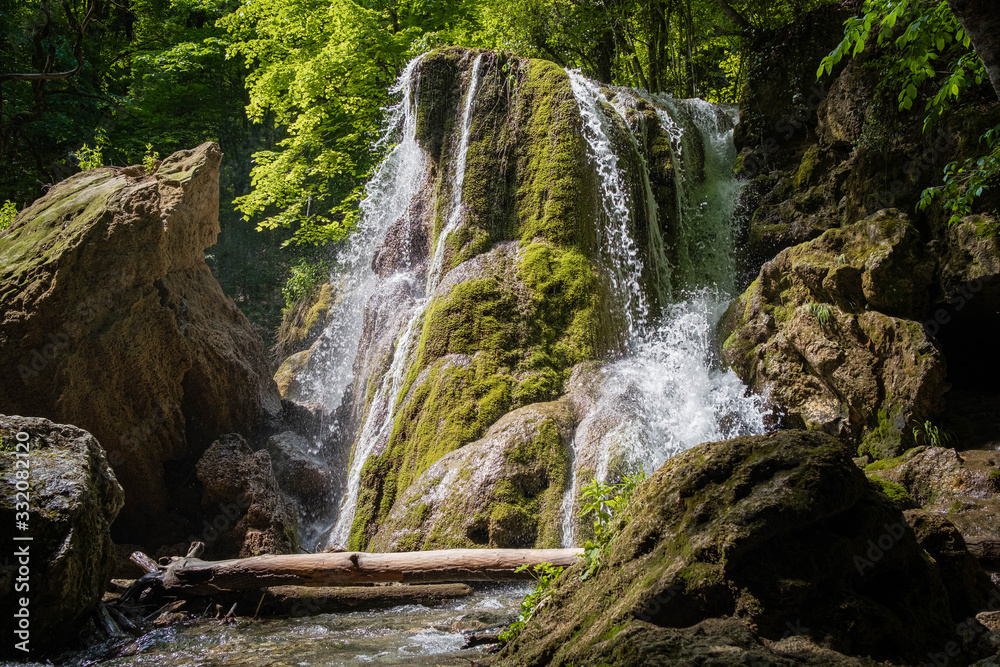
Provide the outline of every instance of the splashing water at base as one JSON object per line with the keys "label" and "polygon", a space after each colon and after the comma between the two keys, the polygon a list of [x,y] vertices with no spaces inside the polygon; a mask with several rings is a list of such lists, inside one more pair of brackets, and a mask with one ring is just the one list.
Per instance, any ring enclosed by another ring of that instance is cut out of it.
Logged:
{"label": "splashing water at base", "polygon": [[686,295],[685,300],[670,306],[659,324],[639,345],[635,355],[612,364],[610,382],[634,388],[640,399],[637,415],[643,425],[634,456],[647,472],[655,471],[670,457],[697,444],[765,431],[768,412],[763,398],[750,392],[733,371],[722,369],[714,357],[714,331],[731,299],[725,294],[709,287]]}
{"label": "splashing water at base", "polygon": [[[649,180],[626,172],[615,155],[608,112],[612,108],[628,126],[624,110],[638,98],[652,107],[670,143],[677,195],[677,229],[670,230],[679,265],[667,266],[664,255],[656,251],[662,242],[657,227],[649,230],[653,275],[664,274],[674,290],[657,318],[630,318],[628,355],[603,367],[599,395],[578,428],[574,448],[574,481],[566,495],[575,493],[576,468],[587,466],[600,481],[641,466],[650,474],[672,456],[699,443],[764,432],[769,415],[764,398],[751,393],[734,373],[721,367],[715,353],[716,327],[732,298],[734,275],[732,222],[741,187],[731,174],[735,156],[730,119],[715,106],[701,100],[681,100],[620,89],[613,106],[596,85],[574,72],[569,73],[585,125],[584,133],[591,150],[591,162],[600,177],[607,228],[601,231],[613,259],[610,280],[617,296],[627,298],[634,292],[644,306],[635,278],[642,270],[629,265],[637,245],[626,217],[617,214],[644,204],[652,210],[648,217],[657,224],[649,187],[645,187],[646,202],[632,202],[621,183]],[[563,501],[563,545],[572,545],[572,502]],[[628,267],[626,281],[618,264]],[[641,154],[633,163],[646,166]],[[628,143],[639,149],[631,136]]]}

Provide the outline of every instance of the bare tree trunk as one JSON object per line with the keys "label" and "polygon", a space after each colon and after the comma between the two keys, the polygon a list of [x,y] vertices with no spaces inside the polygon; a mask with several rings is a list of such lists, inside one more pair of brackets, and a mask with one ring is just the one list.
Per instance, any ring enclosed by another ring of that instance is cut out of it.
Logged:
{"label": "bare tree trunk", "polygon": [[178,558],[157,575],[147,575],[143,580],[157,579],[169,593],[209,595],[224,591],[250,590],[283,585],[310,586],[339,586],[389,582],[421,583],[518,580],[532,578],[529,572],[515,573],[516,569],[524,565],[532,566],[547,563],[563,567],[572,565],[582,553],[582,549],[453,549],[449,550],[395,553],[369,553],[353,552],[259,556],[252,558],[217,561],[204,561],[194,558]]}
{"label": "bare tree trunk", "polygon": [[976,52],[982,60],[996,94],[1000,99],[1000,12],[994,0],[948,0],[949,5],[969,37]]}

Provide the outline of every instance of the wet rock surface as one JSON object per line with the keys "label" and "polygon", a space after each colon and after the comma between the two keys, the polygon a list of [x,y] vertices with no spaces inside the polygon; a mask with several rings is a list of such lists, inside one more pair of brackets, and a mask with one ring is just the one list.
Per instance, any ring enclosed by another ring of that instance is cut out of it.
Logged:
{"label": "wet rock surface", "polygon": [[489,547],[500,548],[555,548],[561,545],[558,527],[560,505],[569,477],[569,443],[572,437],[573,417],[570,406],[564,402],[533,404],[508,413],[489,429],[483,437],[441,458],[409,486],[370,542],[371,549],[377,551],[403,551],[425,549]]}
{"label": "wet rock surface", "polygon": [[[782,431],[772,434],[704,444],[674,457],[639,487],[628,505],[626,526],[602,557],[603,567],[596,576],[581,582],[582,565],[571,567],[556,582],[550,599],[494,665],[586,664],[866,664],[883,661],[910,664],[951,646],[957,647],[955,661],[968,664],[995,651],[988,632],[964,613],[988,610],[989,603],[979,585],[955,585],[958,576],[982,583],[984,574],[968,561],[959,539],[940,539],[941,527],[920,526],[916,534],[902,514],[852,462],[850,449],[828,435],[816,432]],[[961,622],[976,630],[964,637],[955,630]],[[932,547],[942,562],[929,558],[920,544]]]}
{"label": "wet rock surface", "polygon": [[202,541],[206,544],[205,557],[209,559],[221,559],[229,557],[243,558],[266,554],[293,553],[297,551],[297,526],[294,510],[279,488],[268,452],[263,450],[254,452],[240,435],[231,434],[222,437],[211,445],[196,465],[197,476],[204,488],[202,499],[202,514],[205,518],[200,533],[192,536],[191,542]]}
{"label": "wet rock surface", "polygon": [[204,249],[214,243],[218,232],[218,170],[222,155],[216,143],[170,155],[152,175],[108,167],[78,174],[52,187],[46,195],[19,214],[0,242],[0,368],[8,380],[0,388],[0,411],[44,417],[74,424],[91,432],[102,444],[125,491],[125,506],[114,530],[120,540],[152,545],[184,538],[184,524],[172,508],[183,503],[184,492],[164,465],[180,465],[180,480],[215,437],[228,432],[249,432],[279,409],[277,393],[260,340],[236,305],[224,295],[205,262]]}
{"label": "wet rock surface", "polygon": [[[73,633],[100,599],[115,565],[116,555],[109,528],[123,506],[123,494],[101,446],[92,435],[78,428],[37,418],[0,415],[0,514],[9,551],[0,569],[0,602],[4,610],[4,641],[0,647],[0,656],[14,658],[29,655],[15,649],[15,643],[27,639],[32,656],[55,651],[74,637]],[[20,628],[17,616],[21,599],[27,599],[28,634],[18,639],[14,631]],[[25,536],[28,540],[10,541]]]}

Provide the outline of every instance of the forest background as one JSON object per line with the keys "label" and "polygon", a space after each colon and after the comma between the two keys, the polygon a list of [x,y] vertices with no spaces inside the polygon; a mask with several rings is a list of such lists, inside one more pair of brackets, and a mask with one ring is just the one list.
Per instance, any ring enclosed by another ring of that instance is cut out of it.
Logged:
{"label": "forest background", "polygon": [[[213,139],[226,154],[221,174],[220,241],[207,256],[214,273],[268,343],[272,343],[283,311],[313,291],[330,273],[331,246],[341,241],[354,226],[364,184],[389,147],[376,145],[389,88],[409,59],[432,48],[453,44],[491,49],[518,56],[546,58],[603,82],[718,102],[739,103],[756,44],[827,1],[813,0],[242,0],[1,0],[0,29],[0,227],[53,184],[80,170],[107,165],[154,164],[160,157]],[[868,65],[884,70],[883,93],[902,111],[924,112],[930,124],[971,88],[990,93],[987,72],[946,1],[932,0],[868,0],[845,28],[845,41],[819,66],[821,76],[874,42],[890,47]],[[967,206],[997,179],[998,152],[996,134],[985,137],[981,164],[955,165],[950,183],[928,193],[926,204]]]}

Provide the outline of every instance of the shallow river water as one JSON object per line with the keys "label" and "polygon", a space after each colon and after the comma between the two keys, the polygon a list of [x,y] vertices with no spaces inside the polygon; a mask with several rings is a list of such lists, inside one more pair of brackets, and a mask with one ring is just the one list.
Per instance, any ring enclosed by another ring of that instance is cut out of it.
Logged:
{"label": "shallow river water", "polygon": [[94,665],[121,667],[211,667],[227,665],[246,667],[289,667],[357,665],[470,665],[469,661],[484,655],[482,648],[463,649],[467,633],[508,623],[516,617],[522,597],[531,588],[528,583],[481,585],[470,596],[435,607],[405,605],[387,609],[308,616],[292,618],[250,619],[240,618],[229,624],[211,621],[154,630],[124,646],[117,657],[97,663],[83,654],[65,665]]}

